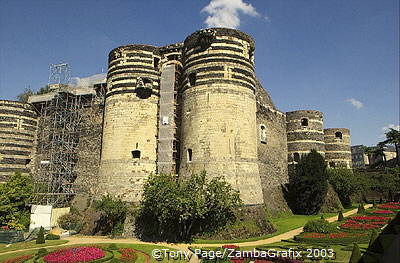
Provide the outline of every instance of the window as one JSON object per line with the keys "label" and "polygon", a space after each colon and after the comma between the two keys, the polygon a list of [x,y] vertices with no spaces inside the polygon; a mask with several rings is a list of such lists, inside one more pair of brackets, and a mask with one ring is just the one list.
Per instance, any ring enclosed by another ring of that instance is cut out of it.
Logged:
{"label": "window", "polygon": [[192,160],[192,149],[187,149],[187,154],[188,162],[191,162]]}
{"label": "window", "polygon": [[25,165],[28,165],[31,161],[31,159],[26,159],[25,161]]}
{"label": "window", "polygon": [[331,168],[335,168],[336,167],[336,163],[332,161],[330,162],[329,163],[329,167]]}
{"label": "window", "polygon": [[296,152],[296,153],[293,154],[293,157],[295,162],[299,162],[300,160],[300,154]]}
{"label": "window", "polygon": [[155,57],[154,60],[154,68],[157,69],[158,69],[158,67],[160,59]]}
{"label": "window", "polygon": [[260,142],[266,144],[267,140],[266,131],[266,126],[262,124],[260,126]]}
{"label": "window", "polygon": [[194,72],[192,73],[190,73],[188,77],[190,85],[190,86],[194,86],[196,82],[196,73]]}
{"label": "window", "polygon": [[130,153],[132,153],[132,158],[135,159],[140,159],[141,154],[140,150],[134,150]]}
{"label": "window", "polygon": [[167,116],[163,116],[162,120],[162,124],[164,125],[168,125],[169,123],[169,117]]}
{"label": "window", "polygon": [[340,132],[336,132],[335,135],[336,138],[338,139],[342,139],[342,133]]}
{"label": "window", "polygon": [[308,119],[306,118],[302,118],[301,121],[301,125],[305,127],[308,126]]}

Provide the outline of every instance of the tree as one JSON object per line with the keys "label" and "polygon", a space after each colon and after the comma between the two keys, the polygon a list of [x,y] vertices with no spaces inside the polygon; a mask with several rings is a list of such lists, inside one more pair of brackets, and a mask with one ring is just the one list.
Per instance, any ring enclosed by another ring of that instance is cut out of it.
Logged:
{"label": "tree", "polygon": [[337,193],[342,204],[346,208],[350,208],[352,204],[351,197],[358,192],[359,188],[357,185],[357,182],[353,173],[351,169],[328,169],[329,181],[332,185],[334,189]]}
{"label": "tree", "polygon": [[120,235],[123,231],[124,222],[126,217],[127,211],[127,204],[119,198],[114,198],[108,195],[107,196],[103,196],[101,200],[94,202],[94,209],[103,213],[97,223],[97,227],[96,232],[100,231],[104,234]]}
{"label": "tree", "polygon": [[45,242],[44,234],[44,230],[43,227],[40,227],[40,229],[37,235],[36,244],[44,244]]}
{"label": "tree", "polygon": [[45,85],[45,86],[40,88],[39,91],[35,92],[35,91],[29,88],[25,89],[24,92],[18,95],[17,96],[18,101],[23,102],[28,102],[29,97],[35,95],[40,95],[45,94],[51,91],[49,85]]}
{"label": "tree", "polygon": [[400,142],[400,131],[390,128],[388,132],[385,133],[386,137],[386,140],[381,143],[386,144],[392,144],[395,146],[396,152],[396,161],[399,166],[400,164],[399,148]]}
{"label": "tree", "polygon": [[5,184],[0,184],[0,224],[9,226],[16,229],[25,229],[29,227],[30,217],[30,212],[28,204],[32,196],[33,191],[32,180],[30,176],[22,175],[19,171],[11,175]]}
{"label": "tree", "polygon": [[343,221],[344,220],[344,216],[343,215],[342,210],[340,210],[338,216],[338,221]]}
{"label": "tree", "polygon": [[205,172],[199,174],[195,174],[185,179],[177,180],[175,176],[167,175],[163,174],[159,175],[151,175],[146,182],[136,222],[139,234],[142,238],[149,237],[153,239],[159,239],[176,241],[179,240],[188,240],[196,233],[200,233],[205,230],[212,231],[225,225],[230,221],[234,221],[234,210],[241,205],[238,191],[234,190],[229,184],[219,177],[208,180]]}
{"label": "tree", "polygon": [[299,214],[317,214],[322,206],[328,189],[328,176],[324,159],[322,155],[315,150],[311,150],[309,154],[302,156],[295,169],[295,173],[290,181],[289,189],[291,197],[292,205],[294,211]]}
{"label": "tree", "polygon": [[352,253],[350,258],[349,263],[358,263],[361,258],[361,253],[359,248],[357,244],[355,243],[354,242]]}

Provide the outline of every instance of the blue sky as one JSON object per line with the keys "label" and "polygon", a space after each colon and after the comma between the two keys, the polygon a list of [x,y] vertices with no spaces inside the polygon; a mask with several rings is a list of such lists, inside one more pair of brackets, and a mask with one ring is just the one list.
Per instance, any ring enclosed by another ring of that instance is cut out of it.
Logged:
{"label": "blue sky", "polygon": [[64,61],[71,65],[73,77],[83,78],[107,71],[107,55],[110,50],[120,45],[135,43],[163,45],[181,41],[192,32],[210,25],[223,25],[238,28],[254,37],[256,44],[256,69],[257,75],[281,112],[302,109],[316,109],[324,112],[325,127],[347,127],[351,129],[353,144],[372,145],[383,139],[384,127],[399,126],[399,2],[395,0],[243,0],[212,0],[181,1],[175,0],[106,0],[40,0],[34,1],[0,0],[0,99],[13,99],[27,87],[37,89],[47,84],[49,72],[49,64]]}

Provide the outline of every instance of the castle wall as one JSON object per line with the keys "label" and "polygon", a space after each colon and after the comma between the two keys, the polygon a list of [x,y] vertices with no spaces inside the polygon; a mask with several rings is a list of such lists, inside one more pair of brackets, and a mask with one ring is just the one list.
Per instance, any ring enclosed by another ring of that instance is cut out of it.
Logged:
{"label": "castle wall", "polygon": [[8,176],[17,171],[24,173],[29,173],[32,165],[35,151],[34,149],[37,127],[37,114],[30,104],[20,102],[4,100],[0,100],[0,183],[6,181]]}
{"label": "castle wall", "polygon": [[288,176],[287,157],[286,122],[286,118],[285,114],[275,109],[267,93],[260,84],[256,85],[257,107],[257,128],[258,132],[257,136],[258,140],[257,144],[257,148],[259,164],[259,170],[263,193],[264,203],[270,212],[274,213],[280,211],[290,211],[284,198],[284,189],[289,180]]}
{"label": "castle wall", "polygon": [[157,63],[159,56],[156,47],[141,45],[129,45],[117,48],[111,51],[109,57],[109,66],[107,80],[107,90],[105,102],[105,106],[100,175],[100,194],[110,194],[114,196],[120,196],[123,200],[135,202],[140,200],[144,181],[150,174],[156,172],[158,115],[160,73]]}
{"label": "castle wall", "polygon": [[312,110],[299,110],[286,113],[287,130],[288,154],[288,160],[289,164],[297,163],[299,158],[303,154],[307,154],[313,149],[317,150],[319,153],[324,154],[325,152],[324,140],[323,121],[323,113],[318,111]]}
{"label": "castle wall", "polygon": [[350,142],[350,130],[346,128],[331,128],[327,129],[324,129],[324,134],[325,148],[326,150],[325,155],[325,159],[329,167],[333,168],[338,167],[348,168],[352,168],[352,164]]}
{"label": "castle wall", "polygon": [[185,41],[184,63],[184,74],[182,90],[182,123],[180,175],[185,176],[205,170],[209,176],[224,176],[227,182],[240,191],[241,197],[245,204],[263,204],[263,199],[258,164],[256,120],[255,79],[254,75],[253,54],[254,47],[253,40],[247,35],[236,30],[219,28],[198,31],[189,36]]}

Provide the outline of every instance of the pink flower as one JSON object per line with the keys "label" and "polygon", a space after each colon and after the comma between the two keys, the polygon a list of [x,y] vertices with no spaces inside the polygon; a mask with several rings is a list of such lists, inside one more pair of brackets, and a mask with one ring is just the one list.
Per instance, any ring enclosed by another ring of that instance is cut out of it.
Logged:
{"label": "pink flower", "polygon": [[87,262],[104,257],[105,255],[104,251],[99,248],[91,247],[75,247],[77,248],[73,248],[63,249],[49,254],[43,258],[45,262],[50,263],[68,263]]}

